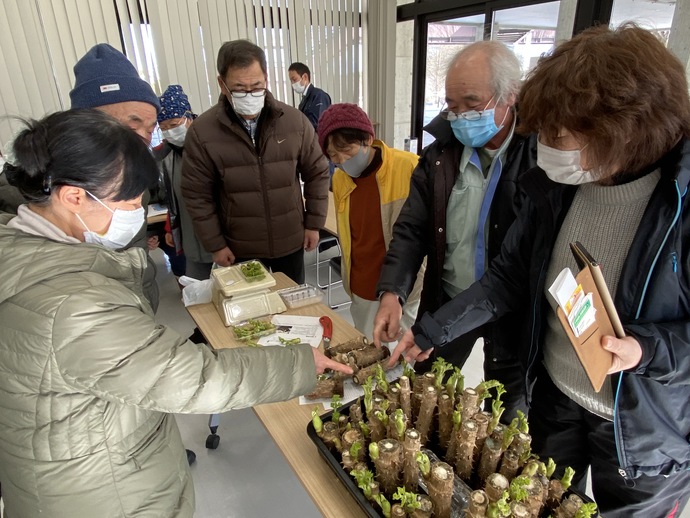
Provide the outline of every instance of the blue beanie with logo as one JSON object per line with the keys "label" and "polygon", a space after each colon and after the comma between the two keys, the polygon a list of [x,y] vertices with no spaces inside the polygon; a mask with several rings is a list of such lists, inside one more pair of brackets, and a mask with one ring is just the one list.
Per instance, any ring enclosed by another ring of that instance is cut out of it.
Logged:
{"label": "blue beanie with logo", "polygon": [[159,100],[150,85],[140,77],[136,69],[123,53],[109,45],[101,43],[91,48],[74,66],[75,85],[70,94],[71,108],[92,108],[112,104],[131,101],[136,101],[148,103],[160,110]]}

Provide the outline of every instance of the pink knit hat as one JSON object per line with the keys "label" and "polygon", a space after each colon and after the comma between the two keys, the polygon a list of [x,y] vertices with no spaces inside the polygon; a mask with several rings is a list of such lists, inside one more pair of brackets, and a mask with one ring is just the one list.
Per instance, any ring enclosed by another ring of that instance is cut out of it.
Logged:
{"label": "pink knit hat", "polygon": [[340,103],[332,105],[321,114],[318,123],[318,140],[323,152],[326,153],[326,141],[328,136],[334,131],[343,128],[357,129],[367,133],[375,137],[373,125],[365,112],[355,104],[347,103]]}

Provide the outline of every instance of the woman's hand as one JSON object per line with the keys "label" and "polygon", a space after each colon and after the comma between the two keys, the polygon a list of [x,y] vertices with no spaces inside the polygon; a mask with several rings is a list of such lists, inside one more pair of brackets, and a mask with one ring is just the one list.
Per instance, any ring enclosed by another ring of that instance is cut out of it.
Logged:
{"label": "woman's hand", "polygon": [[353,368],[326,357],[321,351],[316,348],[312,348],[317,374],[322,374],[327,369],[341,372],[347,375],[353,375]]}
{"label": "woman's hand", "polygon": [[639,343],[635,338],[628,336],[622,338],[618,338],[611,336],[604,336],[601,340],[601,344],[604,349],[610,351],[613,355],[612,365],[607,374],[613,374],[622,371],[634,368],[640,363],[642,356],[642,349]]}
{"label": "woman's hand", "polygon": [[388,368],[394,367],[401,355],[408,363],[412,363],[415,361],[422,361],[427,359],[433,351],[433,348],[423,351],[414,343],[414,336],[411,330],[408,330],[403,336],[389,358]]}

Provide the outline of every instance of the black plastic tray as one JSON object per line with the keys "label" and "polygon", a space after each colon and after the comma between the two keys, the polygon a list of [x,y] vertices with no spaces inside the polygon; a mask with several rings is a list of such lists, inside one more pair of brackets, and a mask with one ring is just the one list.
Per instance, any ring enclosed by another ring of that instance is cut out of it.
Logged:
{"label": "black plastic tray", "polygon": [[[369,518],[383,518],[383,516],[364,495],[357,485],[355,481],[342,467],[340,462],[323,442],[314,429],[312,422],[309,422],[307,429],[307,434],[315,444],[320,454]],[[462,516],[462,512],[467,507],[467,499],[471,490],[467,484],[456,476],[456,490],[458,483],[461,487],[462,495],[457,492],[454,495],[453,516]],[[339,410],[340,414],[349,415],[349,408],[359,400],[344,404]],[[320,416],[324,423],[330,421],[333,413],[332,410]],[[421,486],[418,491],[423,492]]]}
{"label": "black plastic tray", "polygon": [[[366,498],[353,479],[342,467],[339,461],[332,453],[317,434],[311,421],[310,421],[307,427],[307,434],[315,444],[319,453],[326,462],[331,468],[364,512],[370,518],[382,518],[382,516],[371,504]],[[339,410],[340,413],[349,415],[349,408],[359,400],[356,400],[342,406]],[[320,416],[324,423],[331,420],[332,410]]]}
{"label": "black plastic tray", "polygon": [[[307,434],[316,446],[319,453],[343,484],[348,491],[356,501],[360,507],[369,518],[384,518],[365,496],[356,484],[355,480],[344,470],[340,462],[316,433],[311,420],[307,426]],[[454,503],[452,516],[461,516],[466,504],[462,503],[463,498],[457,498],[454,494]],[[360,398],[342,406],[339,410],[340,414],[344,414],[349,415],[349,411],[351,406],[361,400]],[[592,502],[592,499],[576,490],[570,488],[565,495],[573,493],[579,496],[585,502]],[[332,410],[321,415],[320,418],[324,423],[330,421],[332,416]],[[456,476],[457,482],[466,488],[466,493],[468,494],[473,490],[464,482]],[[457,503],[459,499],[461,503]]]}

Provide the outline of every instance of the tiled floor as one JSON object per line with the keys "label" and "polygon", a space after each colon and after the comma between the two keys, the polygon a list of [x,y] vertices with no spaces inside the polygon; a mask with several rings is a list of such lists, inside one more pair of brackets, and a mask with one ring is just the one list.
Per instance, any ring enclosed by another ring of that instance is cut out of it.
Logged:
{"label": "tiled floor", "polygon": [[[220,446],[215,450],[207,450],[204,443],[208,434],[208,417],[199,415],[176,415],[185,446],[195,451],[198,461],[191,467],[195,483],[197,516],[201,518],[264,518],[270,516],[301,517],[308,518],[322,516],[251,409],[230,411],[222,415],[218,432],[221,437]],[[161,291],[161,300],[156,319],[187,337],[193,331],[194,324],[182,304],[179,290],[172,274],[166,269],[164,255],[156,250],[153,255],[159,267],[158,278]],[[476,346],[463,370],[468,385],[474,386],[481,380],[483,356],[481,347]],[[307,253],[305,260],[307,267],[307,282],[315,284],[314,253]],[[332,296],[334,301],[347,301],[347,296],[341,287],[335,287]],[[348,307],[337,310],[342,317],[351,322]],[[690,518],[690,508],[684,510],[678,518]],[[327,266],[322,266],[323,279],[327,278]],[[329,258],[328,252],[321,258]]]}

